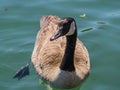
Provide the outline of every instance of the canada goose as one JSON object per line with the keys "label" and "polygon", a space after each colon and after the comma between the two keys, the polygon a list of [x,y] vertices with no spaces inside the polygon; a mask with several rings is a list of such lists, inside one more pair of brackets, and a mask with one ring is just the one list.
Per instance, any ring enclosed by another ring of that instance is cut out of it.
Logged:
{"label": "canada goose", "polygon": [[40,24],[41,28],[36,38],[36,42],[34,48],[32,56],[32,62],[35,69],[42,79],[46,81],[51,85],[58,88],[73,88],[81,84],[85,79],[88,75],[90,70],[90,61],[88,52],[86,48],[83,44],[77,37],[77,29],[75,20],[73,18],[69,17],[62,18],[62,19],[56,16],[48,15],[50,16],[43,16],[40,21]]}

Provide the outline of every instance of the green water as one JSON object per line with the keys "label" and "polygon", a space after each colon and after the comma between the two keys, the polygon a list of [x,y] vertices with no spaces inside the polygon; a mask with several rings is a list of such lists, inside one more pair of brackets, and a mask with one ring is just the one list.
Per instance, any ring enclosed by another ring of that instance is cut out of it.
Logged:
{"label": "green water", "polygon": [[[39,20],[41,16],[50,14],[55,15],[62,17],[71,16],[69,17],[74,17],[77,23],[78,29],[78,36],[84,43],[88,49],[89,53],[90,53],[91,63],[91,70],[89,78],[84,82],[79,90],[120,90],[120,54],[119,56],[120,50],[120,0],[0,0],[0,90],[47,90],[45,86],[40,84],[39,82],[39,78],[35,71],[34,71],[33,67],[30,68],[31,70],[30,76],[22,79],[23,80],[18,81],[18,80],[12,78],[17,69],[26,64],[27,61],[29,61],[31,56],[35,41],[36,35],[39,29]],[[77,89],[72,89],[75,90]]]}

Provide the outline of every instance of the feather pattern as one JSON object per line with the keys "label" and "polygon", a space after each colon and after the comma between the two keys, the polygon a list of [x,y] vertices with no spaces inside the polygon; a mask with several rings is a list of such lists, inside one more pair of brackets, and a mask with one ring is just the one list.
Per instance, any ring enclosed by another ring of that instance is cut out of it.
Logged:
{"label": "feather pattern", "polygon": [[[63,88],[70,88],[74,87],[78,85],[88,76],[90,69],[90,63],[89,56],[88,52],[86,48],[81,41],[77,38],[74,57],[74,62],[75,70],[73,73],[68,71],[66,72],[62,70],[60,70],[60,66],[62,61],[62,59],[64,55],[66,44],[66,37],[64,36],[57,39],[51,42],[50,39],[51,36],[55,33],[58,26],[58,21],[59,23],[60,18],[56,16],[48,15],[50,16],[43,16],[40,21],[40,28],[41,28],[37,35],[36,40],[36,41],[32,55],[31,60],[32,58],[32,62],[34,66],[34,67],[39,75],[45,80],[52,85],[56,87]],[[74,83],[74,84],[72,83],[73,81]],[[67,80],[66,78],[67,76]]]}

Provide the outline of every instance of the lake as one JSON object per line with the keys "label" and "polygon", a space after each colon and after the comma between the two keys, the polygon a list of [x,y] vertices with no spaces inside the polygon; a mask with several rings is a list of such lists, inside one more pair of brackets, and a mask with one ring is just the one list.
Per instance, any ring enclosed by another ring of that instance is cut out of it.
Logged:
{"label": "lake", "polygon": [[[3,90],[48,90],[46,86],[39,83],[39,77],[36,73],[32,65],[30,68],[30,76],[27,76],[21,80],[14,79],[12,78],[14,74],[20,67],[24,65],[30,60],[34,45],[37,33],[39,31],[40,27],[39,22],[40,18],[44,15],[56,15],[60,17],[71,17],[75,18],[77,24],[78,30],[78,38],[84,43],[88,50],[90,55],[91,63],[91,69],[90,74],[86,81],[82,84],[80,88],[70,90],[120,90],[120,54],[119,56],[120,50],[120,0],[65,0],[10,0],[1,0],[0,3],[0,89]],[[53,89],[56,90],[58,89]]]}

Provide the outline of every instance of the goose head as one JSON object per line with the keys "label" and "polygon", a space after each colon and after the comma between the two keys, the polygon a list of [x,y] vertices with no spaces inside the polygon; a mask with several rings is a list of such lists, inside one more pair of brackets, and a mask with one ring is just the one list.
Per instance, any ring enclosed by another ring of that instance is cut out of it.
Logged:
{"label": "goose head", "polygon": [[50,39],[50,41],[52,41],[62,36],[70,36],[74,34],[76,29],[76,24],[74,19],[69,17],[65,17],[67,18],[64,18],[59,21],[58,20],[58,25],[57,29],[55,33]]}

